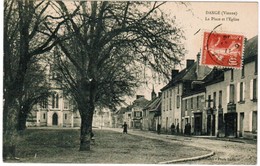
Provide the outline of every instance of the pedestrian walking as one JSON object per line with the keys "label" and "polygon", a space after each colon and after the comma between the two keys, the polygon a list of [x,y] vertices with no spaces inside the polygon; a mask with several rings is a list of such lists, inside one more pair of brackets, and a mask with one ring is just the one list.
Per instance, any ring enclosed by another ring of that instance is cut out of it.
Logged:
{"label": "pedestrian walking", "polygon": [[123,127],[123,133],[127,134],[127,126],[126,122],[124,122]]}
{"label": "pedestrian walking", "polygon": [[179,132],[179,122],[176,127],[176,130],[178,134]]}
{"label": "pedestrian walking", "polygon": [[191,135],[191,125],[192,124],[188,123],[187,128],[188,135]]}
{"label": "pedestrian walking", "polygon": [[159,123],[157,126],[157,133],[160,134],[161,126]]}
{"label": "pedestrian walking", "polygon": [[173,135],[175,132],[175,127],[174,123],[172,123],[171,128],[171,134]]}

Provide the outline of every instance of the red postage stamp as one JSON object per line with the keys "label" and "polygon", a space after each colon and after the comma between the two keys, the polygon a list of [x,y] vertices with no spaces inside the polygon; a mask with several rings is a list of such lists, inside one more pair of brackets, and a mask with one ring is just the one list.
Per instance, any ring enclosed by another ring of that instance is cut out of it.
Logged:
{"label": "red postage stamp", "polygon": [[232,68],[241,69],[242,65],[243,52],[244,42],[244,37],[243,35],[239,35],[223,33],[204,32],[203,41],[203,46],[202,53],[201,64],[215,66]]}

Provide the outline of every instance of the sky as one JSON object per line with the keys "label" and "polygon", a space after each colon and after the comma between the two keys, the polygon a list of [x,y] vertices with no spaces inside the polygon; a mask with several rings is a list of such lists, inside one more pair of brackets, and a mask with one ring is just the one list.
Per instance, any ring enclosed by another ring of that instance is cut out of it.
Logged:
{"label": "sky", "polygon": [[[176,15],[176,25],[184,30],[184,34],[186,38],[183,42],[187,51],[185,58],[182,63],[183,63],[185,67],[185,59],[195,59],[196,55],[200,51],[202,44],[203,31],[211,31],[215,27],[220,24],[222,25],[215,29],[219,32],[225,32],[238,34],[242,34],[249,39],[253,37],[258,34],[258,7],[257,2],[218,2],[207,2],[203,1],[201,2],[185,2],[185,4],[182,4],[174,2],[168,2],[160,8],[161,10],[169,15],[169,17],[174,18]],[[136,95],[144,95],[146,99],[151,99],[150,95],[153,88],[154,87],[157,94],[163,86],[164,87],[168,82],[156,81],[148,79],[146,84],[143,85],[137,89]],[[134,100],[135,97],[127,99],[127,104]],[[231,19],[227,19],[228,16]],[[227,13],[232,13],[228,15]],[[220,21],[217,19],[221,19]],[[1,88],[2,90],[2,83]]]}
{"label": "sky", "polygon": [[[179,27],[183,28],[185,34],[186,39],[184,43],[187,53],[182,63],[183,63],[185,67],[185,59],[196,59],[195,57],[200,50],[202,46],[203,31],[211,31],[215,27],[220,24],[222,24],[215,30],[218,32],[222,32],[234,34],[241,34],[250,39],[258,34],[258,6],[256,2],[250,2],[248,3],[242,2],[187,2],[185,5],[174,2],[169,2],[160,9],[172,17],[176,16],[176,22]],[[157,94],[160,90],[160,89],[166,85],[166,83],[156,83],[152,80],[148,80],[148,84],[146,84],[137,89],[137,94],[144,95],[146,99],[151,99],[151,92],[153,85]],[[129,100],[133,100],[133,98]]]}

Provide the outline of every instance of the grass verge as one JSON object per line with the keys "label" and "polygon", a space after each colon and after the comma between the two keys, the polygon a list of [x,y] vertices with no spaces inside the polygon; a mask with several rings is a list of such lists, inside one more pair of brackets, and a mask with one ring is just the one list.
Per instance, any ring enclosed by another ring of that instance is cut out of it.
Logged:
{"label": "grass verge", "polygon": [[73,129],[59,130],[35,129],[31,129],[23,132],[21,136],[19,144],[17,147],[17,156],[20,160],[13,161],[9,160],[4,162],[14,162],[37,163],[122,163],[120,164],[126,163],[153,164],[165,161],[203,155],[210,152],[203,149],[187,146],[177,143],[170,143],[158,140],[144,138],[144,137],[103,130],[94,130],[95,136],[95,143],[91,147],[91,151],[83,152],[78,151],[79,147],[79,130]]}

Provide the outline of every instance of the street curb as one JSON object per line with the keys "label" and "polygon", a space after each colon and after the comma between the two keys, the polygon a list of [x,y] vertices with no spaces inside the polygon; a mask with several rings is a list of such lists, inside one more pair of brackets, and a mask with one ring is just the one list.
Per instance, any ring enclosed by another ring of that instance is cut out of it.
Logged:
{"label": "street curb", "polygon": [[168,161],[160,162],[157,164],[170,164],[180,162],[190,161],[203,159],[214,155],[215,153],[216,152],[211,152],[211,153],[204,155],[194,157],[188,158],[179,159]]}

